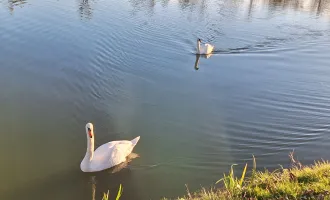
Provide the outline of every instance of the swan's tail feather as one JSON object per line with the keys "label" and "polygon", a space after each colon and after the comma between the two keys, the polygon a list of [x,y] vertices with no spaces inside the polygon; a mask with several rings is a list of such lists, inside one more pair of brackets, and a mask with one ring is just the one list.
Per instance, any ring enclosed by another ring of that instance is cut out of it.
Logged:
{"label": "swan's tail feather", "polygon": [[135,146],[138,142],[140,138],[140,136],[139,136],[134,139],[130,141],[134,144],[132,145]]}

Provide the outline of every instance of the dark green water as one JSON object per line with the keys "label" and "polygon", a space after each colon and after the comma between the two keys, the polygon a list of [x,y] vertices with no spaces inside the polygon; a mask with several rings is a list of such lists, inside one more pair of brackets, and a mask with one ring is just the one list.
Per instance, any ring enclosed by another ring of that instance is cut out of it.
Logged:
{"label": "dark green water", "polygon": [[[272,169],[288,164],[287,154],[294,149],[299,159],[307,164],[318,158],[330,159],[329,149],[330,143],[330,1],[278,0],[244,0],[240,1],[208,0],[101,0],[87,1],[42,0],[0,1],[0,159],[0,199],[13,200],[19,199],[80,200],[93,199],[93,189],[97,200],[109,189],[112,197],[120,184],[124,187],[123,200],[158,199],[163,196],[174,197],[185,193],[185,183],[192,190],[214,183],[234,163],[238,163],[240,168],[255,155],[260,168],[266,167]],[[133,138],[139,134],[142,138],[134,151],[141,156],[119,172],[81,173],[79,166],[86,149],[85,124],[89,121],[94,122],[97,146],[112,140]],[[216,46],[215,51],[208,59],[194,56],[197,37]]]}

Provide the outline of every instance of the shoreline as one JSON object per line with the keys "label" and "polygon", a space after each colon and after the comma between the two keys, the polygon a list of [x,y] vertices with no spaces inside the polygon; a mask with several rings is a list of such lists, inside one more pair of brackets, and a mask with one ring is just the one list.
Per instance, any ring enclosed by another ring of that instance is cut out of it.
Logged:
{"label": "shoreline", "polygon": [[[171,200],[221,200],[226,199],[233,200],[244,199],[248,200],[271,199],[315,199],[330,200],[330,165],[329,161],[322,160],[316,161],[310,165],[302,165],[299,161],[294,158],[294,152],[290,152],[289,156],[291,163],[291,167],[287,168],[282,167],[271,172],[266,169],[263,171],[256,171],[256,160],[253,155],[253,166],[249,168],[246,163],[245,167],[242,172],[238,172],[239,177],[235,176],[234,168],[235,164],[232,165],[228,174],[224,174],[222,178],[217,181],[216,184],[222,184],[222,187],[201,188],[200,190],[193,193],[189,192],[188,188],[185,196],[175,198]],[[248,177],[245,176],[248,170],[252,175]],[[161,200],[169,200],[172,198],[164,198]]]}

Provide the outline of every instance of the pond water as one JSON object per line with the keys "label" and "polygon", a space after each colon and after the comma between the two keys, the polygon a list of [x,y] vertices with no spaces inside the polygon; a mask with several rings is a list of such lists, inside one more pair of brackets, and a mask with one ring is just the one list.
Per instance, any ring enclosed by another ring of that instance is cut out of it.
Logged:
{"label": "pond water", "polygon": [[[288,153],[294,149],[300,161],[308,165],[316,159],[330,159],[329,149],[330,143],[330,0],[166,0],[77,0],[73,1],[55,0],[0,0],[0,152],[0,199],[13,200],[25,198],[37,200],[74,199],[80,200],[101,199],[103,192],[109,191],[112,198],[121,183],[124,187],[123,200],[142,200],[185,195],[186,183],[191,191],[213,184],[235,163],[239,164],[236,168],[240,171],[246,162],[251,166],[252,155],[256,155],[258,167],[272,169],[289,165]],[[95,127],[96,146],[112,140],[134,138],[140,134],[141,138],[134,152],[141,156],[116,173],[112,170],[96,173],[81,173],[79,166],[86,150],[85,124],[90,121]],[[196,38],[215,45],[215,52],[210,57],[195,57]]]}

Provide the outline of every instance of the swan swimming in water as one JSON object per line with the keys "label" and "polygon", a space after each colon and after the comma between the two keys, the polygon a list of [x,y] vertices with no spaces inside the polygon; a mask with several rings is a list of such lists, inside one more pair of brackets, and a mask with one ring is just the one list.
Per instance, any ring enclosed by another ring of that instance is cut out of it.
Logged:
{"label": "swan swimming in water", "polygon": [[94,152],[94,131],[92,123],[87,123],[85,129],[86,127],[87,145],[87,150],[85,156],[80,165],[81,170],[84,172],[92,172],[101,171],[118,165],[122,163],[126,162],[127,158],[131,153],[133,149],[141,137],[139,136],[134,139],[130,141],[126,140],[114,141],[109,142],[100,146]]}
{"label": "swan swimming in water", "polygon": [[214,48],[215,47],[210,44],[207,44],[207,43],[201,46],[201,39],[198,39],[197,42],[197,54],[202,55],[204,55],[211,54]]}

